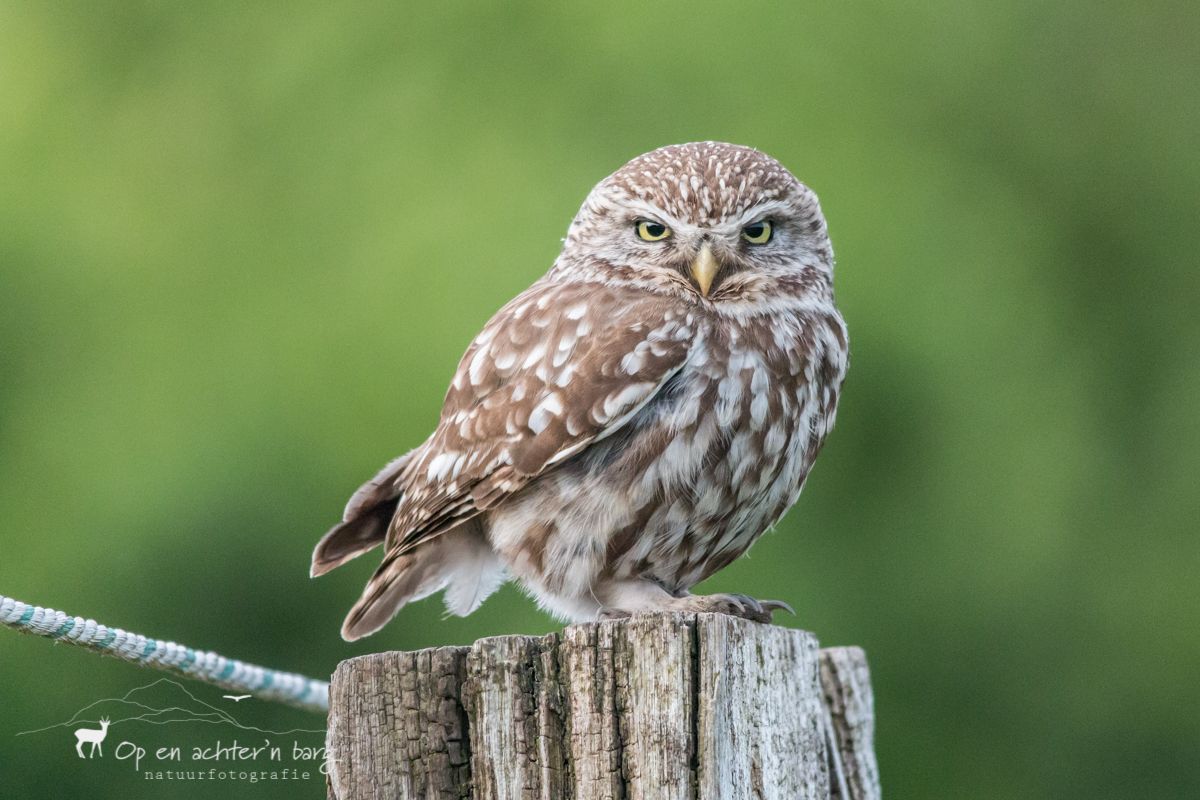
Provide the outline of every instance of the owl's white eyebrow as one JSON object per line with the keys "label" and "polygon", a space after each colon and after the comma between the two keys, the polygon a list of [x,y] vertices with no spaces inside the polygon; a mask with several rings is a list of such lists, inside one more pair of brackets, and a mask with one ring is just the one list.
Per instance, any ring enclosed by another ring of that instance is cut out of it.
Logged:
{"label": "owl's white eyebrow", "polygon": [[674,217],[658,207],[651,204],[636,200],[630,200],[625,203],[625,207],[629,209],[655,219],[667,225],[677,231],[683,229],[688,224]]}
{"label": "owl's white eyebrow", "polygon": [[[775,200],[758,204],[749,208],[724,224],[711,226],[710,230],[720,233],[736,233],[748,224],[773,213],[786,211],[789,207],[789,203]],[[640,200],[629,199],[624,203],[625,208],[655,219],[667,225],[677,232],[696,227],[673,216],[657,206]]]}
{"label": "owl's white eyebrow", "polygon": [[718,226],[713,229],[722,232],[736,232],[746,225],[778,212],[786,211],[789,207],[787,203],[780,201],[769,201],[751,207],[724,225]]}

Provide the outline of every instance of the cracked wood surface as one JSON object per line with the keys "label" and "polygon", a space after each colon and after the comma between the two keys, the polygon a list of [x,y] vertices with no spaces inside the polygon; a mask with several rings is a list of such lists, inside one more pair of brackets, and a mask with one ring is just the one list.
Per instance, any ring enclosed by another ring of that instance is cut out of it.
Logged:
{"label": "cracked wood surface", "polygon": [[865,656],[859,648],[819,650],[813,634],[714,614],[658,614],[570,627],[547,636],[508,636],[483,639],[468,647],[374,654],[342,662],[333,676],[327,745],[330,762],[329,797],[335,800],[375,798],[444,798],[560,800],[749,800],[807,798],[875,800],[880,796],[873,746],[873,704]]}
{"label": "cracked wood surface", "polygon": [[859,647],[839,647],[820,650],[820,675],[824,705],[832,722],[833,746],[831,758],[836,759],[841,769],[832,771],[842,780],[834,782],[832,797],[844,800],[877,800],[881,794],[879,773],[874,751],[874,702],[865,653]]}

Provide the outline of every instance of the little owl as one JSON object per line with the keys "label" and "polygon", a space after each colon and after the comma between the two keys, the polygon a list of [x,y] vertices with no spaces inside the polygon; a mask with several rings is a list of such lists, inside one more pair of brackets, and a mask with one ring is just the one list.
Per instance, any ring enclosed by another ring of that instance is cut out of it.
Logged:
{"label": "little owl", "polygon": [[549,613],[577,622],[656,610],[728,613],[763,622],[786,604],[738,595],[692,595],[689,589],[738,557],[795,502],[833,421],[848,358],[847,330],[832,298],[833,252],[816,195],[777,161],[749,147],[706,142],[664,147],[634,159],[594,187],[569,227],[562,251],[549,272],[500,310],[468,347],[447,393],[437,428],[421,445],[394,460],[350,498],[341,523],[324,536],[313,553],[312,575],[320,575],[383,543],[384,559],[343,624],[342,636],[350,641],[377,631],[404,605],[443,589],[449,612],[466,616],[511,576]]}

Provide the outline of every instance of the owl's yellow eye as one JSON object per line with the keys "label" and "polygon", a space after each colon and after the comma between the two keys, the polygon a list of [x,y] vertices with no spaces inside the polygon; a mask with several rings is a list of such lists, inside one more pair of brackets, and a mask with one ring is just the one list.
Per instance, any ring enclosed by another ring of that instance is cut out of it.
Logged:
{"label": "owl's yellow eye", "polygon": [[670,229],[660,223],[655,222],[648,220],[639,220],[636,224],[636,230],[637,234],[642,240],[651,242],[664,240],[669,237],[671,233]]}
{"label": "owl's yellow eye", "polygon": [[772,224],[768,221],[764,220],[747,226],[742,230],[742,238],[746,241],[752,244],[765,244],[771,240],[773,232]]}

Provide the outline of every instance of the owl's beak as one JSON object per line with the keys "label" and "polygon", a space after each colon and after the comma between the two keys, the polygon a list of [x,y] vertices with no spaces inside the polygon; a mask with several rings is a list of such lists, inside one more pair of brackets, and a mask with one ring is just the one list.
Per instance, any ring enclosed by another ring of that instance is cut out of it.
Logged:
{"label": "owl's beak", "polygon": [[710,245],[705,243],[700,252],[690,265],[690,272],[704,296],[708,296],[713,280],[720,270],[721,266],[712,253]]}

